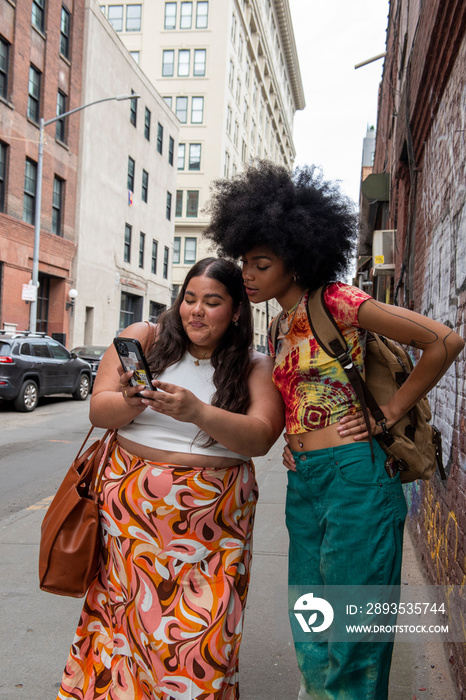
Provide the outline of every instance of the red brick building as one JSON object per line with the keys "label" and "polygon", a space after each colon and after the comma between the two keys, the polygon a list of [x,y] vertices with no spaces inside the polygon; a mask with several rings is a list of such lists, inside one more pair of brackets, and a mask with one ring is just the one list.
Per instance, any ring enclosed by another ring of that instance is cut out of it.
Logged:
{"label": "red brick building", "polygon": [[[11,323],[21,330],[29,327],[29,304],[22,299],[22,285],[31,281],[32,273],[39,131],[39,118],[49,120],[80,105],[81,97],[84,3],[80,0],[0,0],[0,329]],[[70,312],[65,310],[68,292],[73,285],[72,265],[76,250],[74,235],[76,199],[76,174],[79,137],[79,114],[45,127],[45,136],[43,162],[41,230],[39,260],[39,284],[37,330],[67,335]]]}
{"label": "red brick building", "polygon": [[[373,282],[375,295],[442,321],[466,337],[466,3],[462,0],[432,0],[422,3],[405,0],[391,0],[383,76],[379,94],[376,146],[373,172],[362,185],[364,197],[359,276],[360,281]],[[452,585],[464,588],[466,581],[466,430],[465,352],[460,357],[429,396],[434,415],[433,421],[443,433],[443,457],[448,477],[444,482],[436,476],[430,482],[410,485],[406,491],[409,508],[408,526],[415,540],[429,579],[433,584]],[[466,698],[466,663],[465,644],[451,644],[450,657],[457,679],[460,699]],[[375,231],[387,231],[381,248],[381,234]],[[449,617],[458,614],[451,608]]]}

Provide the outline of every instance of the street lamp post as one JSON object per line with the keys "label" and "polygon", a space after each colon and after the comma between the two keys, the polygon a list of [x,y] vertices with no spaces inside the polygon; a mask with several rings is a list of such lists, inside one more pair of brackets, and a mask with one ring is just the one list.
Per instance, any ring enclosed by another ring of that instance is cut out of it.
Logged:
{"label": "street lamp post", "polygon": [[51,119],[46,121],[41,117],[39,121],[39,139],[35,201],[34,243],[32,274],[32,285],[35,290],[35,300],[30,302],[30,316],[29,329],[33,334],[36,330],[37,316],[37,301],[39,266],[40,228],[42,182],[43,156],[44,131],[45,127],[66,117],[74,113],[96,104],[108,101],[119,101],[131,99],[139,99],[140,95],[130,94],[132,95],[120,95],[112,97],[104,98],[91,102],[59,115]]}

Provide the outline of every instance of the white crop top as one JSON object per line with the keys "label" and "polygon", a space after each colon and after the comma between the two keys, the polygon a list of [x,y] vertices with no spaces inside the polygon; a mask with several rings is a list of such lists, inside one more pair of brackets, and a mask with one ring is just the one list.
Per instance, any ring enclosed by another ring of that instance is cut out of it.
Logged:
{"label": "white crop top", "polygon": [[[147,408],[130,423],[118,429],[118,434],[123,437],[134,442],[151,448],[176,452],[214,456],[239,458],[243,461],[248,461],[249,457],[232,452],[218,442],[207,448],[193,442],[200,429],[194,424],[180,421]],[[194,363],[195,359],[190,353],[186,352],[183,358],[177,363],[164,370],[158,377],[159,381],[175,384],[189,390],[203,402],[210,403],[215,391],[215,387],[213,383],[213,374],[214,370],[210,360],[199,360],[199,366]],[[204,441],[201,435],[200,442]]]}

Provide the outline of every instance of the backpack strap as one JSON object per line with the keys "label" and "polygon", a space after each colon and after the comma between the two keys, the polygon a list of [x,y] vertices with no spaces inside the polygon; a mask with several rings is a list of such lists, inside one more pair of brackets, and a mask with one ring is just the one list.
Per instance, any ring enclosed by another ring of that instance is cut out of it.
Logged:
{"label": "backpack strap", "polygon": [[272,345],[275,355],[276,353],[277,344],[279,328],[280,312],[273,319],[270,325],[269,331],[269,335]]}
{"label": "backpack strap", "polygon": [[309,294],[308,302],[306,309],[310,326],[317,343],[331,357],[338,360],[345,372],[354,390],[361,407],[368,432],[372,458],[374,460],[372,433],[368,410],[372,413],[376,423],[382,427],[383,435],[387,435],[388,439],[392,438],[386,426],[386,418],[361,375],[354,365],[348,350],[346,341],[327,306],[324,297],[326,287],[324,286]]}

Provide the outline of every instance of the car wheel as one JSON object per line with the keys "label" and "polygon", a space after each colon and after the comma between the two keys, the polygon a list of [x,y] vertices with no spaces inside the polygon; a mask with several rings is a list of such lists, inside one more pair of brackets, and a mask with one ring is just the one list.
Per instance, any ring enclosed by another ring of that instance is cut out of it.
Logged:
{"label": "car wheel", "polygon": [[72,395],[73,399],[82,401],[86,400],[90,392],[90,380],[88,375],[84,374],[81,375],[78,387]]}
{"label": "car wheel", "polygon": [[34,380],[26,380],[23,384],[18,395],[14,401],[15,409],[21,412],[31,412],[36,408],[39,396],[38,390],[38,386]]}

